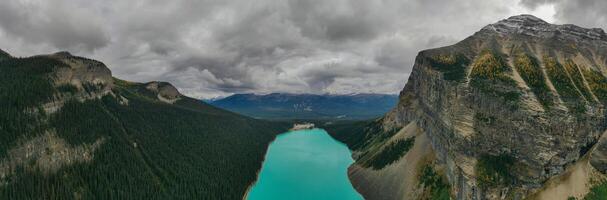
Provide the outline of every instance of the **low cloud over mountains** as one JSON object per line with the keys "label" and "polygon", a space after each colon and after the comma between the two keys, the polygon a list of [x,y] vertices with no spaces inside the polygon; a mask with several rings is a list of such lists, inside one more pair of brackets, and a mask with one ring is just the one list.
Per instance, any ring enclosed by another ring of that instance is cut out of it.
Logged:
{"label": "low cloud over mountains", "polygon": [[499,0],[451,1],[427,0],[391,0],[377,1],[355,0],[320,1],[298,0],[279,1],[273,0],[248,1],[244,0],[216,1],[167,1],[153,0],[123,1],[115,0],[94,2],[81,0],[5,0],[0,5],[0,47],[14,55],[23,56],[63,50],[104,61],[118,77],[133,80],[159,80],[172,82],[186,94],[205,98],[234,93],[253,92],[351,93],[356,92],[394,93],[403,88],[418,50],[452,44],[489,23],[520,13],[531,13],[557,23],[574,23],[590,27],[606,28],[607,16],[604,11],[607,5],[604,1],[525,0],[517,3]]}

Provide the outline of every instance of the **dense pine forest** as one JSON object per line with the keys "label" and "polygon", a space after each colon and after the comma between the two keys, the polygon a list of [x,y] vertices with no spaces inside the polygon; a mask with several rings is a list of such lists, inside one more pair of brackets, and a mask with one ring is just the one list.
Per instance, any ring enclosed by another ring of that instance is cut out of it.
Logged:
{"label": "dense pine forest", "polygon": [[[93,93],[96,88],[95,84],[80,88],[69,85],[56,85],[54,73],[61,69],[69,69],[70,65],[51,56],[40,56],[25,58],[14,58],[2,53],[0,57],[0,199],[242,199],[248,186],[256,179],[256,173],[260,168],[268,145],[278,132],[285,131],[288,125],[252,119],[219,109],[184,96],[173,104],[160,101],[144,89],[144,84],[127,82],[115,79],[110,94],[86,100],[75,98],[76,93]],[[55,112],[48,112],[43,108],[44,102],[61,102],[61,108]]]}

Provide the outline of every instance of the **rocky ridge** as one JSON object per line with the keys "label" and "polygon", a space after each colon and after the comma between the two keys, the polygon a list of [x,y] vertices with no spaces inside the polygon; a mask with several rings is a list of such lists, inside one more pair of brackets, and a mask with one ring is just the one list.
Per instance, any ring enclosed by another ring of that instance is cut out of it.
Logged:
{"label": "rocky ridge", "polygon": [[172,104],[181,99],[181,95],[175,87],[169,83],[165,82],[161,82],[155,81],[144,84],[145,89],[149,91],[156,95],[156,98],[161,101]]}
{"label": "rocky ridge", "polygon": [[53,84],[62,91],[54,97],[55,99],[43,105],[43,107],[47,113],[53,113],[60,109],[65,102],[66,101],[74,98],[80,101],[91,99],[100,98],[105,95],[112,94],[113,80],[111,72],[103,63],[97,61],[71,55],[69,52],[60,52],[48,55],[41,55],[44,57],[54,59],[66,65],[58,68],[53,72]]}
{"label": "rocky ridge", "polygon": [[[50,59],[58,62],[49,75],[53,86],[57,91],[51,100],[43,104],[42,107],[46,113],[53,113],[58,111],[64,105],[66,101],[76,100],[80,102],[93,99],[98,99],[106,95],[111,95],[116,97],[124,104],[128,103],[128,99],[113,93],[114,79],[111,72],[107,66],[101,62],[86,58],[75,56],[66,51],[45,55],[40,55],[29,58],[39,58]],[[154,81],[154,82],[145,83],[144,87],[150,92],[160,101],[172,104],[181,99],[182,95],[171,83]],[[7,53],[0,49],[0,59],[5,58],[13,58]]]}
{"label": "rocky ridge", "polygon": [[482,30],[491,31],[504,35],[518,34],[532,36],[540,38],[553,38],[555,37],[563,39],[573,40],[579,42],[599,41],[603,42],[607,41],[607,36],[603,29],[597,28],[583,28],[572,24],[558,25],[548,23],[532,15],[518,15],[500,21],[496,23],[485,26]]}

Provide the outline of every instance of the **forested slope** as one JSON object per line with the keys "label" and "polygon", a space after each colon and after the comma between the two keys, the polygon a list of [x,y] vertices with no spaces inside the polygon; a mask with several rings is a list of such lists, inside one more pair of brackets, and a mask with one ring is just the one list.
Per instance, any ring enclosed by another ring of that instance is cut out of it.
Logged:
{"label": "forested slope", "polygon": [[68,53],[19,58],[1,55],[0,62],[0,199],[242,199],[247,187],[256,179],[256,173],[260,168],[268,145],[277,133],[287,129],[286,125],[252,119],[213,107],[182,95],[168,83],[133,83],[112,78],[109,70],[100,62],[73,56]]}

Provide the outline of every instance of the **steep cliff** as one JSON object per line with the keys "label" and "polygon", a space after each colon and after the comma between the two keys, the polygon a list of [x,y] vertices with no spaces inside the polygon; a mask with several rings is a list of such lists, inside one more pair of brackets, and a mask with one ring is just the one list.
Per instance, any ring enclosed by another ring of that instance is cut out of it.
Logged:
{"label": "steep cliff", "polygon": [[[528,14],[511,17],[485,27],[473,35],[454,45],[420,52],[416,58],[412,73],[400,96],[400,101],[395,109],[374,123],[381,124],[381,128],[369,129],[354,137],[363,137],[361,148],[354,148],[357,162],[351,171],[355,171],[368,160],[384,151],[396,131],[415,124],[428,139],[434,155],[424,164],[418,164],[418,174],[410,175],[419,178],[416,187],[422,192],[402,194],[402,190],[362,191],[363,195],[371,199],[377,199],[377,193],[393,193],[392,199],[421,199],[439,196],[424,180],[424,169],[428,165],[450,185],[448,194],[457,199],[522,199],[541,192],[547,188],[546,184],[556,177],[563,177],[574,165],[591,160],[588,172],[597,175],[582,183],[590,185],[603,177],[595,168],[605,172],[605,157],[588,155],[606,151],[605,145],[593,148],[607,127],[604,107],[607,102],[607,36],[603,30],[582,28],[574,25],[553,25]],[[356,188],[365,187],[368,179],[360,179],[352,172],[351,177]],[[572,196],[582,197],[583,193],[564,193],[563,199]],[[403,149],[403,155],[395,160],[406,159],[411,150]]]}

